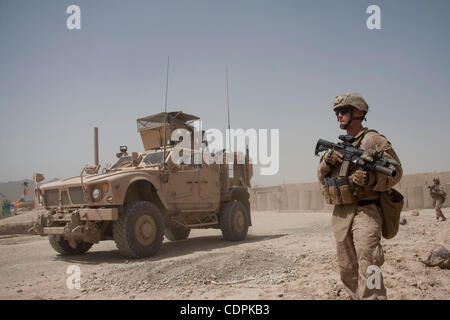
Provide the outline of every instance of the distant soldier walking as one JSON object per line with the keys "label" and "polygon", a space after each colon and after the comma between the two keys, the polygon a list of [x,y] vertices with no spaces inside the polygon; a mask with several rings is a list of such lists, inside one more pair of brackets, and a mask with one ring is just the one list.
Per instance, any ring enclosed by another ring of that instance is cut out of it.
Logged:
{"label": "distant soldier walking", "polygon": [[433,201],[433,205],[435,209],[436,216],[436,220],[439,221],[440,218],[442,222],[447,220],[443,213],[441,209],[442,204],[445,202],[447,195],[443,188],[440,184],[440,179],[438,178],[433,178],[433,182],[434,184],[435,185],[427,187],[429,188],[430,196],[432,197]]}
{"label": "distant soldier walking", "polygon": [[[402,174],[402,169],[400,165],[396,166],[390,165],[390,169],[398,171],[394,178],[385,174],[362,170],[342,160],[344,155],[333,149],[323,155],[318,166],[318,177],[328,203],[335,204],[332,219],[332,225],[337,247],[337,255],[341,278],[352,299],[386,299],[386,292],[381,273],[379,272],[377,286],[368,285],[374,269],[380,271],[379,268],[384,262],[384,254],[380,242],[382,231],[383,215],[380,203],[381,193],[388,190],[400,181]],[[348,136],[355,137],[352,146],[364,150],[368,158],[376,152],[384,151],[383,158],[400,163],[400,162],[389,141],[376,131],[363,128],[362,123],[368,111],[368,106],[366,102],[359,94],[351,93],[337,96],[334,100],[333,108],[341,129],[346,130]],[[323,178],[331,179],[335,178],[347,182],[335,189],[325,183]],[[346,174],[342,177],[342,166]]]}

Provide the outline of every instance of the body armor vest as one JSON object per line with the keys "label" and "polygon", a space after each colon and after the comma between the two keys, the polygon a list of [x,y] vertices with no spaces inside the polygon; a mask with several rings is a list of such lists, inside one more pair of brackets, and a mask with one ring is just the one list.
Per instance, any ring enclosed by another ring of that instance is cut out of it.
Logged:
{"label": "body armor vest", "polygon": [[[325,178],[321,181],[321,190],[327,204],[342,205],[353,204],[361,200],[375,200],[379,198],[379,192],[373,191],[371,187],[365,187],[354,185],[350,177],[357,169],[355,166],[351,166],[348,161],[344,161],[340,166],[333,167],[329,177]],[[378,132],[374,130],[365,130],[352,144],[355,148],[359,148],[363,139],[368,132]]]}

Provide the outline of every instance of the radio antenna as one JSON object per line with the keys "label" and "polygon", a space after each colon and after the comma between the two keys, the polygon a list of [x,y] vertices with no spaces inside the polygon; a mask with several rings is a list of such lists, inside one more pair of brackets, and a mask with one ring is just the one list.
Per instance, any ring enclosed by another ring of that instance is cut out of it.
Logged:
{"label": "radio antenna", "polygon": [[231,154],[231,143],[230,126],[230,110],[229,97],[229,93],[228,76],[228,68],[226,68],[226,78],[227,96],[227,102],[228,120],[228,127],[229,145],[229,151]]}
{"label": "radio antenna", "polygon": [[[233,151],[232,153],[230,126],[231,128],[230,121],[230,112],[229,93],[229,89],[228,72],[228,68],[226,68],[226,75],[227,95],[228,122],[229,150],[230,154],[233,154],[233,165],[230,169],[232,170],[229,170],[229,175],[230,173],[234,176],[234,167],[235,161],[234,156],[235,156]],[[246,146],[245,160],[244,165],[244,178],[245,184],[249,185],[248,184],[247,177],[247,158],[249,157],[248,152],[248,146]]]}
{"label": "radio antenna", "polygon": [[163,170],[166,170],[166,152],[167,136],[166,138],[167,124],[168,117],[167,110],[168,90],[169,66],[170,60],[170,59],[169,55],[167,61],[166,84],[166,88],[165,101],[165,106],[164,113],[165,111],[164,130],[164,139],[163,158]]}

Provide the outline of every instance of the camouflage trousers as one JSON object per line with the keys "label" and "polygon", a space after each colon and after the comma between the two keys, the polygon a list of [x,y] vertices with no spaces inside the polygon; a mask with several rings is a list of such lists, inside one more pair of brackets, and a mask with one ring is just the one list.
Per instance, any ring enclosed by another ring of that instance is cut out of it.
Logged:
{"label": "camouflage trousers", "polygon": [[438,221],[441,217],[444,222],[446,219],[446,217],[444,216],[442,211],[441,208],[442,205],[445,200],[446,199],[440,198],[436,198],[438,199],[433,199],[433,205],[435,209],[436,217],[436,218]]}
{"label": "camouflage trousers", "polygon": [[379,268],[384,262],[384,257],[383,250],[380,243],[381,236],[382,220],[379,210],[375,204],[363,206],[358,206],[357,211],[349,231],[343,242],[337,242],[337,255],[341,279],[352,299],[386,299],[386,290],[384,286],[383,277]]}

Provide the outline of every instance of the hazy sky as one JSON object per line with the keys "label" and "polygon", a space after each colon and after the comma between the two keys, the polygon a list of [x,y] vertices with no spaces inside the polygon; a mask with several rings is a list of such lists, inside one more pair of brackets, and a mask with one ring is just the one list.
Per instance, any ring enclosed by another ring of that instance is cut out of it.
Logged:
{"label": "hazy sky", "polygon": [[[168,106],[170,111],[180,110],[201,116],[205,127],[224,129],[227,125],[225,67],[229,69],[231,124],[233,128],[280,128],[280,170],[276,176],[255,176],[253,182],[262,185],[316,180],[317,158],[312,154],[318,138],[335,141],[341,132],[331,108],[333,98],[343,92],[360,92],[370,105],[367,125],[386,135],[399,155],[406,173],[450,170],[449,126],[450,114],[450,0],[418,1],[299,1],[234,0],[210,1],[59,1],[12,1],[0,0],[0,182],[31,178],[33,171],[43,172],[48,178],[78,175],[84,164],[93,163],[93,126],[99,126],[100,162],[104,165],[113,161],[120,145],[128,145],[129,151],[142,151],[143,147],[135,123],[136,118],[164,110],[166,56],[171,58]],[[367,7],[376,3],[381,9],[381,30],[370,30],[366,27]],[[66,9],[71,3],[81,7],[81,30],[68,30]]]}

